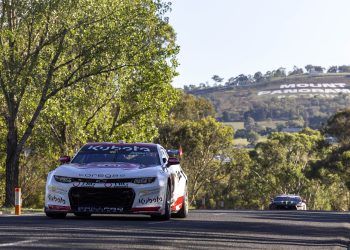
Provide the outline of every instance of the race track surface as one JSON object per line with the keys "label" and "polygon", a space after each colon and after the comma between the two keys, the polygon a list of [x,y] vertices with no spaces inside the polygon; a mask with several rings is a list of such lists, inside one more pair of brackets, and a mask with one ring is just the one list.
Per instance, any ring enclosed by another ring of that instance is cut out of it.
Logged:
{"label": "race track surface", "polygon": [[43,213],[18,216],[0,215],[0,248],[5,249],[348,249],[350,238],[350,213],[346,212],[296,211],[255,211],[201,210],[192,210],[187,219],[172,219],[168,221],[154,221],[147,216],[115,215],[95,215],[86,219],[68,215],[66,219],[49,219]]}

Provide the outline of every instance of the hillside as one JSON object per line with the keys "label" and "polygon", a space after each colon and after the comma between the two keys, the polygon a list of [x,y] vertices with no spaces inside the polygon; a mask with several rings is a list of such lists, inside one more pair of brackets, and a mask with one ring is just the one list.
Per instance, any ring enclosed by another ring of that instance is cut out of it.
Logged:
{"label": "hillside", "polygon": [[248,117],[252,117],[255,121],[276,120],[293,121],[301,126],[308,126],[314,128],[318,128],[334,113],[345,108],[350,107],[350,74],[341,74],[325,74],[314,76],[307,75],[291,76],[280,78],[275,78],[263,82],[246,85],[236,86],[223,86],[192,90],[187,93],[208,98],[214,105],[218,114],[218,120],[226,122],[232,122],[243,121]]}

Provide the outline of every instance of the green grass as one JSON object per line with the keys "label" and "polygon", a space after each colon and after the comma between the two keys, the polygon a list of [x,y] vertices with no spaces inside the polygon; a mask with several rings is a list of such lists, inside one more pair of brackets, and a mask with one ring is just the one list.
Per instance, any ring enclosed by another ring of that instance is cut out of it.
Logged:
{"label": "green grass", "polygon": [[[282,121],[276,120],[278,121],[266,121],[256,122],[260,125],[264,127],[276,128],[277,125],[283,123],[283,124],[287,121]],[[233,127],[235,131],[239,129],[244,129],[244,122],[222,122],[223,125],[229,126]]]}
{"label": "green grass", "polygon": [[278,126],[277,125],[282,123],[283,124],[287,123],[285,122],[287,121],[278,120],[276,121],[266,121],[258,122],[258,124],[264,127],[269,127],[274,129]]}
{"label": "green grass", "polygon": [[242,138],[235,138],[234,141],[234,145],[247,145],[250,143],[246,140],[248,139]]}
{"label": "green grass", "polygon": [[243,129],[244,127],[244,123],[242,122],[222,122],[222,124],[226,126],[230,126],[234,128],[234,130]]}

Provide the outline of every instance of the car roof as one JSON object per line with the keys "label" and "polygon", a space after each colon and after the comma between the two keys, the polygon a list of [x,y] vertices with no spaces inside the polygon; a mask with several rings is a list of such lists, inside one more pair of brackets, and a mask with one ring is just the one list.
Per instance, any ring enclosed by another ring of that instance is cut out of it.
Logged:
{"label": "car roof", "polygon": [[160,144],[150,143],[144,143],[140,142],[134,143],[126,143],[120,142],[116,143],[112,142],[91,142],[87,143],[83,146],[90,146],[88,145],[97,146],[157,146]]}
{"label": "car roof", "polygon": [[300,196],[298,195],[284,194],[282,195],[278,195],[274,197],[277,198],[275,197],[280,197],[287,198],[285,197],[294,198],[300,198]]}

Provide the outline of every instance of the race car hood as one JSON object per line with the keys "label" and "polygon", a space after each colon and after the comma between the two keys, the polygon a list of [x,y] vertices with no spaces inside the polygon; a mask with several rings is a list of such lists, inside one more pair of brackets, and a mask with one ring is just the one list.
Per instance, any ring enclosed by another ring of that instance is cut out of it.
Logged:
{"label": "race car hood", "polygon": [[87,178],[101,179],[110,178],[123,178],[136,177],[155,176],[161,166],[157,165],[147,166],[141,164],[121,163],[100,163],[78,164],[75,163],[60,165],[54,172],[55,175],[70,177]]}

